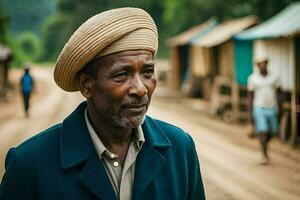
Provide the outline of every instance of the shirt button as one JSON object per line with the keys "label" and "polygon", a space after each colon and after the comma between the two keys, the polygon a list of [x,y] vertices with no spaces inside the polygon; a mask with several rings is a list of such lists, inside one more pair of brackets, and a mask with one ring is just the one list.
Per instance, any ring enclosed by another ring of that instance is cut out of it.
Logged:
{"label": "shirt button", "polygon": [[115,154],[111,154],[110,156],[112,159],[117,157],[116,156]]}
{"label": "shirt button", "polygon": [[117,162],[115,162],[113,163],[114,167],[118,167],[119,163]]}

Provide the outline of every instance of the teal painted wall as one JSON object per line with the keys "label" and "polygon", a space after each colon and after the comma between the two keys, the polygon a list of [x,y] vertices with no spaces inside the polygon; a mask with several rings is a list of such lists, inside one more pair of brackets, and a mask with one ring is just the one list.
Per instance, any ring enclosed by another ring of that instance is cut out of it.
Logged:
{"label": "teal painted wall", "polygon": [[235,40],[234,43],[234,56],[235,70],[235,74],[236,82],[240,85],[246,86],[248,77],[252,72],[253,70],[252,65],[252,61],[253,53],[252,51],[253,41],[239,41]]}

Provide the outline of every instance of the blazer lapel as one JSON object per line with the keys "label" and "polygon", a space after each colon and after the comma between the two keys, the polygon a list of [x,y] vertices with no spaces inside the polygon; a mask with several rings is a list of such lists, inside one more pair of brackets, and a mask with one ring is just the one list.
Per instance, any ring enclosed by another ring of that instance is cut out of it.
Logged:
{"label": "blazer lapel", "polygon": [[143,125],[143,130],[145,137],[145,142],[139,154],[136,162],[135,177],[133,195],[133,199],[140,199],[143,192],[153,179],[160,170],[163,165],[165,161],[165,156],[164,158],[163,151],[167,148],[171,146],[171,145],[168,139],[163,132],[155,123],[150,117],[146,117],[146,119]]}
{"label": "blazer lapel", "polygon": [[98,199],[105,200],[113,200],[117,199],[116,195],[112,186],[109,178],[103,165],[99,159],[95,150],[87,129],[84,117],[84,112],[86,108],[86,103],[83,103],[78,106],[76,110],[65,119],[63,123],[63,132],[61,135],[61,164],[64,170],[69,170],[79,166],[82,168],[78,176],[80,181],[82,182],[86,189],[93,193]]}
{"label": "blazer lapel", "polygon": [[82,170],[79,176],[80,181],[85,185],[87,189],[91,191],[97,197],[102,200],[116,200],[117,198],[109,178],[103,165],[100,161],[97,156],[96,156],[88,160],[85,166]]}

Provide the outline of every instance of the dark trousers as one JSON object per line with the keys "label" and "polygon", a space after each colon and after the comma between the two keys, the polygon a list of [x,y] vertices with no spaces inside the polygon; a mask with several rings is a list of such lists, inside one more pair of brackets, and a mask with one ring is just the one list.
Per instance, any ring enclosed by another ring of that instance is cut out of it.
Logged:
{"label": "dark trousers", "polygon": [[28,111],[30,104],[29,105],[30,97],[31,92],[24,92],[22,93],[23,95],[23,101],[24,105],[25,113],[28,114]]}

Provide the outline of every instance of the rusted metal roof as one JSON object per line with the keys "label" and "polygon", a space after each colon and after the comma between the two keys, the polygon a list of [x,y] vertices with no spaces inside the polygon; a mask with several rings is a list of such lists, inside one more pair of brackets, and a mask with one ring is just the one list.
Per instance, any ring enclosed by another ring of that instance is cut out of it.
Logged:
{"label": "rusted metal roof", "polygon": [[258,23],[258,18],[255,16],[247,16],[247,17],[236,19],[225,21],[217,26],[211,31],[202,37],[196,38],[193,41],[193,45],[198,46],[209,48],[210,47],[216,46],[227,41],[228,40],[232,38],[232,36]]}

